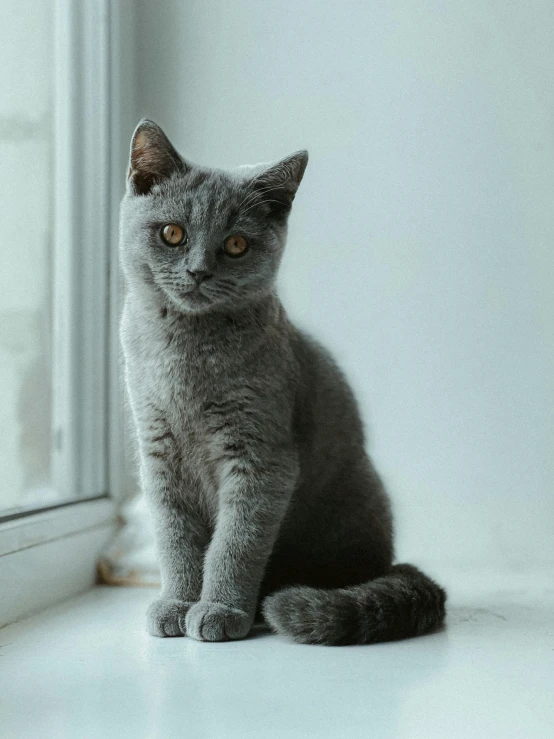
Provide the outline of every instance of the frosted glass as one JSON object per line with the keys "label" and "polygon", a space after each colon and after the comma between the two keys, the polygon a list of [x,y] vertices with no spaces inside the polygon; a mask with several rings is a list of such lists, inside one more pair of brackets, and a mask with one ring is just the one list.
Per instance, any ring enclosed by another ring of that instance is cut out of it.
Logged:
{"label": "frosted glass", "polygon": [[0,227],[2,255],[0,274],[0,470],[0,507],[1,511],[24,505],[42,505],[57,498],[51,485],[52,305],[53,149],[53,99],[54,1],[2,0],[0,12],[0,159],[2,163],[0,181]]}

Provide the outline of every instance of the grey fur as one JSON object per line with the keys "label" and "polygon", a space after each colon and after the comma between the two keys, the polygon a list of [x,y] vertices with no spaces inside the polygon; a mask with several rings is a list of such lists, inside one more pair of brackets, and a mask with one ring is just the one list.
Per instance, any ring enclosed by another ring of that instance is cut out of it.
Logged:
{"label": "grey fur", "polygon": [[[128,289],[121,326],[128,392],[138,438],[141,483],[154,514],[163,590],[148,612],[148,631],[157,636],[187,635],[209,641],[246,637],[261,601],[266,620],[276,630],[300,641],[332,644],[375,641],[424,633],[440,625],[444,616],[444,591],[409,565],[392,568],[393,550],[391,514],[387,495],[365,451],[362,425],[353,393],[329,353],[290,323],[273,287],[285,244],[288,213],[307,164],[307,152],[299,152],[274,165],[258,165],[227,172],[199,167],[181,158],[156,124],[142,120],[133,137],[128,185],[121,209],[121,260]],[[247,237],[251,249],[239,259],[226,256],[221,249],[224,239],[237,232]],[[184,226],[189,240],[181,247],[167,247],[159,236],[166,222]],[[199,285],[190,272],[206,275]]]}

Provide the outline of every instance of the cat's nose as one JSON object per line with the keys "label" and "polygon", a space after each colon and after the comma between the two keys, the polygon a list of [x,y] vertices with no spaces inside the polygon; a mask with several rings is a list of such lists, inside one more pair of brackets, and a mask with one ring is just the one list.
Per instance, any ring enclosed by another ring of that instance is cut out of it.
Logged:
{"label": "cat's nose", "polygon": [[198,285],[203,281],[211,277],[212,274],[205,270],[194,270],[194,271],[187,269],[187,273],[195,280]]}

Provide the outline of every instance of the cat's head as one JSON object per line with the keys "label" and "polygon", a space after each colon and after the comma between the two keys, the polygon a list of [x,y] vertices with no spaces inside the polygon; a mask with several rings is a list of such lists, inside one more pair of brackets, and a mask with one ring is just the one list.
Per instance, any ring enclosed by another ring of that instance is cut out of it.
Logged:
{"label": "cat's head", "polygon": [[307,165],[308,153],[300,151],[274,164],[246,166],[230,172],[196,166],[180,156],[159,126],[148,120],[139,122],[132,139],[126,194],[122,203],[120,244],[122,265],[130,285],[140,283],[184,312],[200,312],[243,305],[250,300],[271,292],[285,244],[287,222],[293,200]]}

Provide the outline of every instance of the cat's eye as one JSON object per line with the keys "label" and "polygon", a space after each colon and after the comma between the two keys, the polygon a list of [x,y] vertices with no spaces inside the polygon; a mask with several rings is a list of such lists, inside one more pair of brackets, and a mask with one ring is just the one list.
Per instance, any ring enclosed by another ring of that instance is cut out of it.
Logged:
{"label": "cat's eye", "polygon": [[164,226],[161,230],[161,238],[168,246],[178,246],[182,244],[186,241],[186,235],[184,229],[176,223],[171,223]]}
{"label": "cat's eye", "polygon": [[244,255],[248,250],[248,241],[242,236],[237,234],[227,238],[224,243],[223,247],[226,254],[232,257],[239,257]]}

